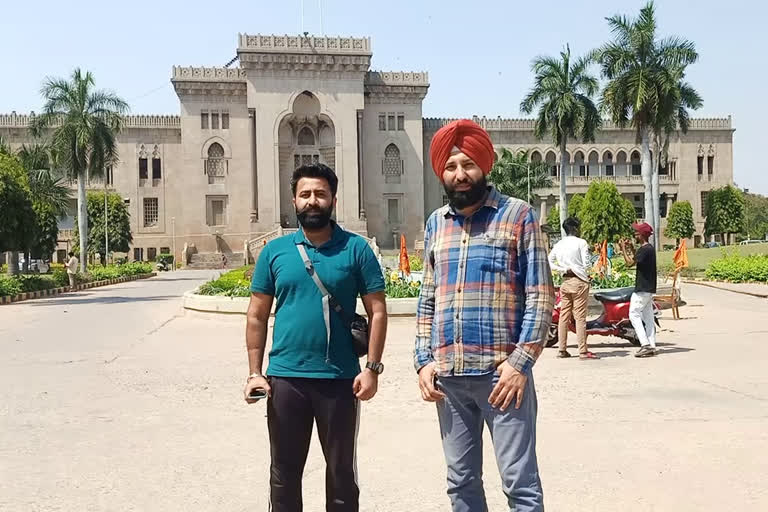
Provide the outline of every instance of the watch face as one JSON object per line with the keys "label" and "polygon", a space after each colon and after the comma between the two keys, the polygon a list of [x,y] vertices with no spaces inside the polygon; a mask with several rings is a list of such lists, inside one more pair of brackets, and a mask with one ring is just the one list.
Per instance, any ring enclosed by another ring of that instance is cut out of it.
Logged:
{"label": "watch face", "polygon": [[383,363],[379,363],[367,362],[366,367],[379,374],[383,372],[384,367]]}

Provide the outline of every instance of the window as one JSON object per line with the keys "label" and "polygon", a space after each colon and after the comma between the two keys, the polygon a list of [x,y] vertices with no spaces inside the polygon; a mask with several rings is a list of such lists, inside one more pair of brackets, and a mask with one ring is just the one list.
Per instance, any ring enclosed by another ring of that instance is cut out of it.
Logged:
{"label": "window", "polygon": [[388,223],[392,225],[400,224],[399,200],[396,198],[387,198],[387,215]]}
{"label": "window", "polygon": [[154,262],[156,260],[157,254],[157,249],[153,247],[147,249],[147,257],[148,261]]}
{"label": "window", "polygon": [[584,165],[579,165],[579,175],[582,176],[586,176],[586,166]]}
{"label": "window", "polygon": [[379,114],[378,118],[378,122],[379,130],[382,131],[386,131],[386,115],[384,114]]}
{"label": "window", "polygon": [[641,158],[639,152],[633,151],[630,156],[631,162],[631,173],[634,177],[642,174],[641,162]]}
{"label": "window", "polygon": [[697,159],[697,167],[698,175],[703,175],[703,167],[704,157],[702,156],[698,156]]}
{"label": "window", "polygon": [[228,130],[230,126],[229,123],[229,113],[227,112],[222,112],[221,115],[221,128],[225,130]]}
{"label": "window", "polygon": [[159,158],[153,158],[152,161],[152,176],[153,180],[160,180],[161,178],[161,159]]}
{"label": "window", "polygon": [[160,254],[170,254],[171,252],[170,248],[168,247],[161,247],[160,250]]}
{"label": "window", "polygon": [[134,261],[143,261],[143,248],[134,248],[133,253],[133,257]]}
{"label": "window", "polygon": [[397,116],[397,130],[400,131],[404,131],[405,117],[402,113]]}
{"label": "window", "polygon": [[227,161],[225,158],[224,148],[219,143],[215,142],[208,147],[208,157],[205,163],[205,169],[208,176],[208,183],[211,184],[224,182],[225,177],[228,167]]}
{"label": "window", "polygon": [[201,111],[201,129],[208,129],[209,127],[209,115],[207,111]]}
{"label": "window", "polygon": [[642,200],[642,199],[640,195],[634,195],[634,201],[637,202],[643,201]]}
{"label": "window", "polygon": [[211,118],[211,129],[215,130],[219,129],[219,113],[217,112],[211,112],[210,116]]}
{"label": "window", "polygon": [[143,202],[144,212],[143,210],[144,227],[152,227],[157,225],[159,213],[158,212],[158,198],[150,197],[144,197]]}
{"label": "window", "polygon": [[139,178],[143,180],[144,180],[148,179],[148,163],[147,158],[139,158]]}
{"label": "window", "polygon": [[714,156],[708,156],[707,159],[707,167],[708,175],[711,177],[713,175],[714,169]]}
{"label": "window", "polygon": [[702,191],[701,194],[701,215],[702,217],[706,217],[706,213],[707,199],[709,192],[710,191]]}
{"label": "window", "polygon": [[227,224],[227,196],[207,196],[207,225],[212,226],[222,226]]}
{"label": "window", "polygon": [[395,123],[395,115],[393,114],[389,114],[387,118],[388,118],[388,130],[393,132],[396,128]]}
{"label": "window", "polygon": [[385,149],[384,158],[382,164],[382,171],[385,176],[385,182],[390,183],[400,183],[400,178],[403,173],[403,167],[399,149],[395,144],[389,144]]}
{"label": "window", "polygon": [[106,169],[105,173],[105,177],[107,185],[112,185],[113,183],[113,166],[109,165]]}
{"label": "window", "polygon": [[614,166],[611,164],[606,164],[606,176],[613,176],[614,174]]}
{"label": "window", "polygon": [[299,131],[297,141],[299,146],[315,146],[315,138],[314,134],[310,128],[305,126]]}
{"label": "window", "polygon": [[662,194],[660,195],[659,204],[659,215],[662,219],[667,217],[667,198],[666,194]]}

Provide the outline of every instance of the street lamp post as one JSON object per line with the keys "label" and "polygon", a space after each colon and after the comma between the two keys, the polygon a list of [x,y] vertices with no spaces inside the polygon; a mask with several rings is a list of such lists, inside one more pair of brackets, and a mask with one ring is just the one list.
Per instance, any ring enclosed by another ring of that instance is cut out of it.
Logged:
{"label": "street lamp post", "polygon": [[171,221],[172,225],[172,238],[173,258],[172,267],[174,271],[176,270],[177,264],[176,266],[177,256],[176,251],[175,228],[175,217],[172,217]]}
{"label": "street lamp post", "polygon": [[105,172],[104,183],[104,192],[105,200],[104,198],[105,216],[105,222],[104,226],[105,232],[105,260],[106,261],[102,262],[105,266],[108,262],[109,258],[109,246],[108,223],[108,207],[107,194],[108,196],[107,185],[108,178]]}

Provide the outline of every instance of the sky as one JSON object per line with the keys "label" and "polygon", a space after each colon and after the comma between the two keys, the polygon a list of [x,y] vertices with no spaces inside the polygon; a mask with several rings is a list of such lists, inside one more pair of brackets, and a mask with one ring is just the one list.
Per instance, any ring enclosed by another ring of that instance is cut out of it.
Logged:
{"label": "sky", "polygon": [[[477,0],[473,2],[448,0],[322,0],[322,22],[318,0],[305,0],[303,28],[300,0],[151,0],[114,1],[74,0],[47,0],[27,1],[5,0],[0,19],[0,52],[5,67],[0,83],[0,113],[24,113],[41,108],[40,87],[46,76],[67,77],[76,66],[93,72],[97,87],[113,90],[129,102],[132,114],[179,114],[179,102],[169,81],[172,65],[223,66],[236,55],[237,33],[296,34],[305,31],[315,35],[371,37],[373,53],[371,69],[393,71],[428,71],[431,85],[423,106],[424,117],[521,117],[518,104],[532,84],[530,62],[536,55],[555,55],[568,43],[574,55],[583,54],[608,40],[611,36],[604,17],[616,14],[636,15],[645,2],[634,0],[561,1]],[[676,35],[693,40],[701,58],[689,68],[687,79],[699,92],[705,101],[694,117],[732,117],[734,129],[734,182],[753,191],[768,195],[768,168],[760,152],[764,142],[759,134],[768,115],[766,93],[768,73],[764,58],[768,45],[768,2],[734,0],[656,1],[659,36]]]}

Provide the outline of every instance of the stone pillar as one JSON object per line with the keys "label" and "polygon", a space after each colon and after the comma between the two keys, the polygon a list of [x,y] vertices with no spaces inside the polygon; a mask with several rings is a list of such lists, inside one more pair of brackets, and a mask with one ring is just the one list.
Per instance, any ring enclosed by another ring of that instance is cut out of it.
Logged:
{"label": "stone pillar", "polygon": [[364,183],[363,160],[363,110],[357,110],[357,152],[358,174],[358,210],[359,218],[362,219],[366,217],[364,206]]}
{"label": "stone pillar", "polygon": [[667,199],[667,206],[666,213],[666,217],[668,217],[673,203],[673,197],[670,195],[668,195],[666,199]]}
{"label": "stone pillar", "polygon": [[547,201],[546,199],[542,199],[540,209],[540,213],[539,217],[540,221],[542,224],[545,222],[547,214]]}

